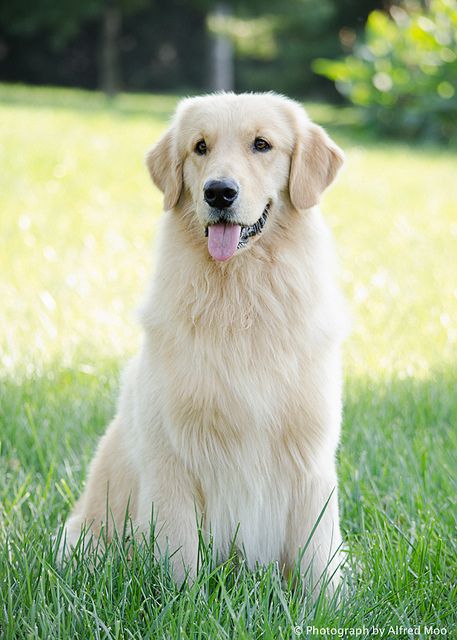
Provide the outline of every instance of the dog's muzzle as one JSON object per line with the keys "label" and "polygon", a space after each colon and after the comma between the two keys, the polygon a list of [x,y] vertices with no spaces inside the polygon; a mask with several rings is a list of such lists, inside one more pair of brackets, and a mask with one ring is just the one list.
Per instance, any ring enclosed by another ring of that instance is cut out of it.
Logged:
{"label": "dog's muzzle", "polygon": [[265,226],[269,211],[271,206],[271,201],[265,207],[259,219],[252,225],[242,225],[227,221],[227,216],[221,216],[218,221],[210,223],[205,229],[205,236],[208,237],[208,249],[211,256],[218,261],[225,261],[232,257],[237,250],[246,247],[251,238],[260,234]]}

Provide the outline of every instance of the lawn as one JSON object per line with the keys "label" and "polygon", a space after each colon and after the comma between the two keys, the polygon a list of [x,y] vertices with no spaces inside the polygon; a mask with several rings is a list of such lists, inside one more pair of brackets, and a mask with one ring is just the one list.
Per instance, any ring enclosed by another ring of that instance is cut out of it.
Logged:
{"label": "lawn", "polygon": [[436,147],[415,147],[375,139],[360,128],[356,111],[309,104],[310,115],[325,126],[347,153],[346,168],[322,205],[334,233],[341,264],[341,282],[353,312],[353,329],[345,350],[346,393],[342,443],[339,452],[342,524],[349,551],[347,588],[341,602],[303,599],[300,585],[283,585],[274,566],[252,572],[231,562],[217,568],[206,558],[196,584],[178,589],[168,577],[166,567],[153,562],[147,547],[135,547],[127,560],[121,544],[95,566],[81,559],[63,568],[55,564],[53,536],[79,493],[97,440],[114,411],[120,369],[140,343],[134,314],[153,267],[155,227],[161,208],[161,196],[151,185],[142,161],[146,150],[164,128],[177,99],[172,96],[122,96],[111,102],[92,92],[0,86],[0,303],[0,638],[32,638],[335,638],[331,629],[383,628],[385,638],[407,638],[405,627],[415,627],[415,637],[430,637],[429,631],[457,638],[456,446],[457,400],[457,153]]}

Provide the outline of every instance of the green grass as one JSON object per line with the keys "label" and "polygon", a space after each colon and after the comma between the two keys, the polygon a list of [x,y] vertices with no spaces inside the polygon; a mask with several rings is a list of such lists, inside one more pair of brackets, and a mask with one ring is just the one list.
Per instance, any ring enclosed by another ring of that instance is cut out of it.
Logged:
{"label": "green grass", "polygon": [[52,534],[63,521],[80,490],[97,439],[114,411],[119,369],[140,343],[134,313],[152,268],[155,224],[160,213],[161,197],[150,185],[142,161],[145,151],[163,128],[176,100],[173,96],[123,96],[110,103],[101,95],[79,91],[0,86],[0,301],[0,638],[292,638],[297,625],[307,638],[306,627],[383,627],[385,637],[407,637],[406,633],[389,634],[389,625],[407,627],[431,625],[448,630],[447,638],[457,637],[456,451],[457,231],[457,154],[434,147],[411,148],[375,140],[357,127],[357,112],[310,104],[310,115],[327,127],[348,154],[346,169],[322,203],[340,254],[342,284],[353,310],[353,331],[345,349],[346,397],[342,444],[339,453],[342,525],[348,545],[350,569],[346,595],[339,603],[303,599],[300,585],[283,585],[274,566],[251,573],[231,561],[216,569],[207,557],[196,584],[178,589],[146,547],[132,549],[128,561],[122,547],[111,549],[95,568],[82,558],[62,569],[54,561]]}

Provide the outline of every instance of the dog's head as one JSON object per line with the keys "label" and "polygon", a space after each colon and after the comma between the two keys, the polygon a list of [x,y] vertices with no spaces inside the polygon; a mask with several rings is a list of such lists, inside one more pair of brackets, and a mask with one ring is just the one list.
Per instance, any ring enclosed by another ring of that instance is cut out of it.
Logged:
{"label": "dog's head", "polygon": [[311,123],[302,108],[295,102],[274,94],[216,94],[183,100],[179,105],[172,125],[147,154],[146,162],[153,181],[164,194],[164,204],[166,211],[182,205],[189,205],[201,232],[201,237],[207,236],[209,253],[215,260],[226,261],[240,251],[247,250],[269,232],[270,222],[276,216],[285,215],[283,205],[285,201],[298,210],[306,210],[317,204],[322,192],[333,180],[343,160],[342,152],[321,128]]}

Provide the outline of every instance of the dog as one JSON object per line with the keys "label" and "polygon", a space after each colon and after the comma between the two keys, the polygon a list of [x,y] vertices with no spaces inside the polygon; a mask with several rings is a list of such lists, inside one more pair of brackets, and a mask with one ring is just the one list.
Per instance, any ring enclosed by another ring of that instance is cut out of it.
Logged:
{"label": "dog", "polygon": [[154,515],[156,555],[170,554],[171,568],[178,583],[197,572],[198,521],[220,559],[227,558],[234,538],[249,567],[276,561],[287,576],[300,563],[302,574],[312,575],[313,586],[325,580],[331,591],[338,585],[342,557],[335,460],[340,431],[342,382],[340,348],[348,327],[345,306],[336,281],[332,239],[317,208],[321,194],[333,181],[343,161],[343,153],[320,127],[312,123],[299,103],[275,94],[244,94],[222,93],[184,99],[178,106],[172,124],[147,154],[146,163],[153,182],[164,193],[164,214],[161,221],[156,270],[140,314],[145,337],[139,354],[130,362],[123,377],[117,414],[100,442],[90,468],[86,488],[65,525],[64,552],[75,545],[85,527],[96,537],[111,523],[121,531],[127,511],[138,535],[148,535]]}

